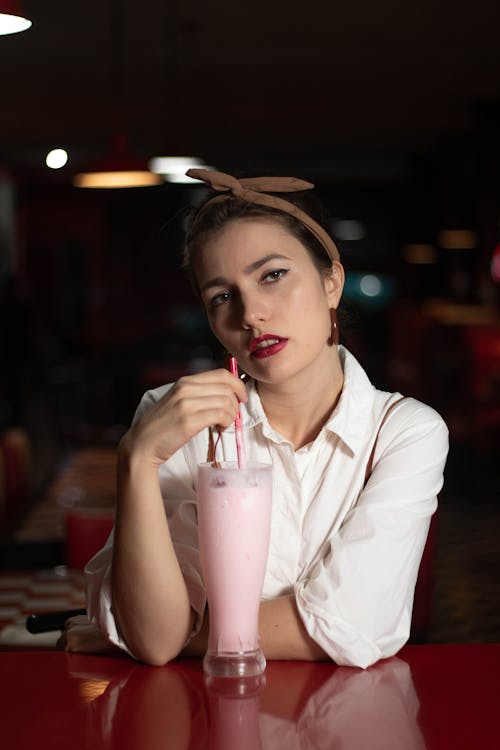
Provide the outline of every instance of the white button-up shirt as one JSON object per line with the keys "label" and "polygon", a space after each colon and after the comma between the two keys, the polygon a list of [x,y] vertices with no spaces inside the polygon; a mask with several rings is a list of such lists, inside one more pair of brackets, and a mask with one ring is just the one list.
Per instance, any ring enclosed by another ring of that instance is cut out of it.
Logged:
{"label": "white button-up shirt", "polygon": [[[343,390],[334,411],[313,442],[298,451],[269,425],[253,381],[248,382],[248,402],[241,405],[247,460],[273,464],[273,500],[269,554],[262,596],[266,599],[294,593],[299,613],[309,634],[337,664],[365,667],[397,652],[409,637],[414,588],[431,516],[436,509],[448,448],[448,431],[442,419],[432,408],[408,397],[394,407],[378,432],[388,408],[402,396],[376,390],[355,358],[344,347],[338,347],[344,374]],[[208,435],[206,429],[179,450],[159,468],[159,479],[172,538],[189,592],[192,607],[200,623],[206,604],[198,547],[196,495],[197,464],[207,460]],[[126,649],[113,619],[110,592],[111,537],[104,549],[95,556],[86,569],[89,614],[114,643]],[[237,461],[234,426],[223,433],[217,449],[218,460]],[[167,392],[170,385],[146,392],[136,413],[135,420]],[[375,441],[372,472],[365,485],[365,473]]]}

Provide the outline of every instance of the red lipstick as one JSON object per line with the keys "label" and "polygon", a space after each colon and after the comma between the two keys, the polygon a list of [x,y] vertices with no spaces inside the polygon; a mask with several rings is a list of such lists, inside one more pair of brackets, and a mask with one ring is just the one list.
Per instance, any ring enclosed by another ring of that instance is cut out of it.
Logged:
{"label": "red lipstick", "polygon": [[249,350],[252,356],[256,358],[265,358],[274,355],[283,349],[288,344],[288,339],[269,333],[252,339],[249,344]]}

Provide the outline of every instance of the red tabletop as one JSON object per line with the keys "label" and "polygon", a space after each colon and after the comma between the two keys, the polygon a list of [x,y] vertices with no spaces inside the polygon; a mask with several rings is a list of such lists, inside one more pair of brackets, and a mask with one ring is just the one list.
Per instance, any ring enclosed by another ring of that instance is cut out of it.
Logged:
{"label": "red tabletop", "polygon": [[379,663],[367,670],[343,668],[328,663],[268,662],[264,686],[254,682],[223,681],[207,686],[198,660],[180,660],[162,668],[148,667],[125,658],[72,655],[52,651],[0,653],[1,716],[0,733],[3,746],[11,750],[38,750],[122,748],[126,750],[207,750],[294,750],[300,748],[362,750],[399,750],[500,748],[500,644],[406,646],[397,657]]}

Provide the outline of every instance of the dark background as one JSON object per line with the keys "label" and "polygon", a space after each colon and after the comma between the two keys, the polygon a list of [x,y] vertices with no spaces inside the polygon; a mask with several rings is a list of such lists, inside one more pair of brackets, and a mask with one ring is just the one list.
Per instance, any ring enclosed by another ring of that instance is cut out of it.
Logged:
{"label": "dark background", "polygon": [[[208,365],[219,355],[195,300],[179,269],[183,213],[199,196],[199,189],[178,184],[120,191],[87,191],[72,187],[72,175],[106,154],[117,133],[125,133],[131,151],[146,158],[158,155],[195,155],[222,171],[292,175],[313,181],[331,213],[333,231],[341,234],[341,221],[356,220],[364,227],[362,240],[337,239],[348,274],[346,299],[350,320],[342,335],[378,386],[418,397],[439,410],[450,427],[451,447],[442,508],[460,508],[464,519],[463,542],[467,541],[467,519],[479,507],[487,509],[481,529],[498,528],[500,401],[499,284],[492,279],[490,263],[499,239],[500,201],[500,4],[494,1],[344,2],[175,2],[25,0],[24,7],[34,26],[25,33],[0,38],[0,431],[24,429],[31,446],[29,490],[15,512],[3,513],[3,535],[10,535],[56,473],[65,456],[85,445],[116,445],[145,389]],[[465,229],[475,236],[474,248],[443,247],[440,232]],[[46,152],[60,146],[69,152],[69,164],[55,173],[44,166]],[[383,294],[370,298],[359,293],[359,280],[366,274],[379,276]],[[408,263],[408,245],[425,244],[433,263]],[[490,570],[499,561],[488,558],[480,571]]]}

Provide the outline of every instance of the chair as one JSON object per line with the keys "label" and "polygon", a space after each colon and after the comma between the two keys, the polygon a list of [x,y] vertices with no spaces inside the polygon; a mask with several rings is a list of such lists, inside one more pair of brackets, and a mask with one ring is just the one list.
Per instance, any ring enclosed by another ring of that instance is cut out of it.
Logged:
{"label": "chair", "polygon": [[65,518],[66,534],[66,560],[68,567],[72,569],[83,570],[86,564],[105,544],[112,530],[114,522],[114,513],[112,509],[77,508],[68,511]]}

